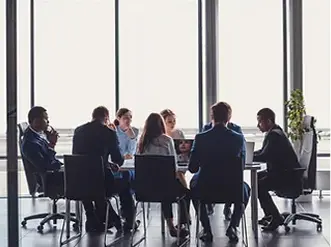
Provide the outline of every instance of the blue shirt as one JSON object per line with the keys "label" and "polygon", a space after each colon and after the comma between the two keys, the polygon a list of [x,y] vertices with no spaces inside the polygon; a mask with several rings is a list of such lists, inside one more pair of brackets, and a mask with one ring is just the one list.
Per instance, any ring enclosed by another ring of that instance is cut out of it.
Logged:
{"label": "blue shirt", "polygon": [[129,154],[133,156],[136,152],[137,143],[138,129],[134,128],[133,130],[134,130],[136,136],[133,139],[128,136],[118,125],[116,128],[117,137],[118,137],[120,151],[122,156]]}

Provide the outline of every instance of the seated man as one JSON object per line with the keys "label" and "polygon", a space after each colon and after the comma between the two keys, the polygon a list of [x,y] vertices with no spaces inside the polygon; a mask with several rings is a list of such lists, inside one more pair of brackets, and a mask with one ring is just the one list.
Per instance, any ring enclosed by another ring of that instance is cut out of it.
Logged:
{"label": "seated man", "polygon": [[263,133],[267,133],[264,140],[262,149],[254,152],[254,161],[259,162],[267,162],[267,170],[258,173],[258,197],[265,216],[259,223],[266,226],[262,230],[269,231],[275,231],[283,222],[283,218],[279,212],[268,191],[273,191],[282,188],[285,184],[290,185],[291,178],[287,172],[300,167],[296,154],[289,140],[283,131],[275,122],[275,114],[270,108],[265,108],[260,110],[257,114],[258,127]]}
{"label": "seated man", "polygon": [[[228,128],[231,130],[235,131],[235,132],[244,136],[242,131],[241,127],[231,122],[230,121],[227,125],[227,129]],[[231,218],[231,204],[225,204],[224,206],[223,213],[225,217],[226,220],[230,220]],[[210,122],[203,127],[202,132],[204,132],[212,128],[213,126],[213,122]],[[213,206],[214,205],[207,205],[208,214],[213,214],[214,211]],[[230,120],[232,116],[232,110],[230,107]],[[244,156],[245,154],[245,150],[246,148],[244,144],[243,148]]]}
{"label": "seated man", "polygon": [[42,107],[36,106],[31,109],[28,114],[28,118],[29,126],[24,134],[22,142],[22,155],[39,171],[52,171],[59,170],[62,165],[62,163],[55,157],[56,153],[54,149],[58,139],[58,134],[55,130],[47,131],[48,125],[49,124],[47,111]]}
{"label": "seated man", "polygon": [[[196,173],[191,180],[191,186],[192,196],[196,195],[197,186],[199,179],[199,173],[209,168],[209,167],[222,165],[217,161],[227,158],[243,157],[243,163],[245,158],[243,154],[244,139],[243,136],[226,127],[231,115],[231,108],[227,103],[221,102],[211,106],[213,124],[213,128],[205,132],[197,134],[193,145],[189,165],[189,172]],[[234,212],[231,218],[230,224],[225,234],[229,237],[230,241],[238,241],[237,228],[239,225],[242,214],[242,205],[239,203],[234,205]],[[205,206],[201,204],[201,216],[200,220],[204,229],[204,233],[200,238],[202,241],[209,242],[213,241],[213,237],[209,220]],[[249,198],[250,187],[244,182],[244,204],[247,205]],[[194,199],[193,201],[196,211],[197,209],[197,203]],[[226,174],[227,170],[224,170],[224,174]]]}
{"label": "seated man", "polygon": [[[92,121],[75,129],[73,140],[73,154],[101,156],[103,157],[105,169],[105,178],[106,192],[109,196],[115,193],[118,193],[120,197],[123,217],[125,218],[124,231],[131,231],[133,225],[134,213],[134,205],[132,196],[130,190],[129,181],[121,179],[114,179],[113,172],[117,172],[119,168],[123,163],[123,158],[120,152],[117,136],[114,130],[107,126],[109,122],[109,112],[107,108],[103,107],[98,107],[93,112],[92,117]],[[86,223],[86,231],[103,231],[106,211],[106,203],[104,197],[97,201],[84,201],[83,203],[86,213],[87,220]],[[121,220],[111,206],[109,214],[109,227],[115,226],[118,230],[122,229]],[[111,156],[112,163],[108,163],[109,155]],[[86,181],[89,183],[93,183],[93,181]]]}

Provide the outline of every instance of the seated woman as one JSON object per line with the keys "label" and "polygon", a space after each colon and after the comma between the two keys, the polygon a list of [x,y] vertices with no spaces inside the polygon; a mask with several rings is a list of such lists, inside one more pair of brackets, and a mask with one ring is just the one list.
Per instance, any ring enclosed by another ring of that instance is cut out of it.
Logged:
{"label": "seated woman", "polygon": [[[117,111],[116,116],[116,118],[114,122],[115,128],[117,135],[118,138],[120,151],[124,159],[133,159],[134,154],[136,153],[137,139],[139,131],[138,129],[131,126],[132,118],[132,113],[129,109],[125,108],[121,108]],[[122,172],[123,176],[129,175],[129,180],[132,180],[134,174],[133,170],[129,172]]]}
{"label": "seated woman", "polygon": [[[166,128],[166,134],[174,139],[183,139],[185,138],[184,133],[180,130],[175,128],[176,126],[176,116],[174,112],[169,109],[165,109],[160,113],[164,120]],[[188,187],[185,177],[185,173],[181,172],[178,172],[177,175],[178,178],[185,188],[189,188]]]}
{"label": "seated woman", "polygon": [[[176,153],[174,143],[172,138],[165,134],[165,124],[163,119],[160,114],[156,113],[151,113],[146,121],[143,132],[138,144],[137,154],[154,155],[170,155],[176,157]],[[187,236],[189,234],[188,230],[182,226],[187,223],[185,215],[189,213],[189,199],[186,195],[186,208],[184,202],[180,203],[181,215],[182,219],[181,220],[182,225],[180,226],[174,226],[173,219],[172,204],[167,202],[163,202],[162,205],[163,213],[167,223],[171,237],[177,237],[177,227],[181,228],[180,236],[183,237]],[[179,192],[187,195],[188,190],[178,181],[178,190]]]}

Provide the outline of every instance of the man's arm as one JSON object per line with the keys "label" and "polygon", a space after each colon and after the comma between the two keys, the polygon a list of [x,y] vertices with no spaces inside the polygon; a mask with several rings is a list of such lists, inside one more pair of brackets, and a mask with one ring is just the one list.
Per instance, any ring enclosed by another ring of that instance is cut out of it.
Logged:
{"label": "man's arm", "polygon": [[122,166],[124,160],[120,152],[118,139],[115,131],[108,129],[109,137],[107,137],[107,142],[109,153],[111,156],[111,160],[119,166]]}
{"label": "man's arm", "polygon": [[189,161],[188,170],[192,173],[197,173],[199,171],[200,163],[199,147],[199,143],[198,136],[200,135],[196,135],[195,139],[192,146],[190,159]]}
{"label": "man's arm", "polygon": [[49,154],[48,153],[49,157],[45,157],[45,156],[41,151],[41,147],[35,143],[28,142],[22,147],[24,156],[35,168],[36,166],[37,170],[43,172],[47,170],[59,170],[62,164],[60,161],[55,158],[55,151],[51,150],[48,150]]}
{"label": "man's arm", "polygon": [[276,140],[276,134],[270,133],[269,133],[262,148],[263,149],[257,150],[259,151],[254,152],[254,158],[253,160],[257,162],[267,162],[273,159],[275,150],[276,147],[277,149]]}

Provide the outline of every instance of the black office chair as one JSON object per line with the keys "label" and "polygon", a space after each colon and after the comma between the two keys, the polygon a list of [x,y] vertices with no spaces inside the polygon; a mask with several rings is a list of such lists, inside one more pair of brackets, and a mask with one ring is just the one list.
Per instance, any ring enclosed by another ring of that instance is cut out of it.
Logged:
{"label": "black office chair", "polygon": [[[113,195],[107,198],[105,187],[105,179],[104,166],[102,157],[95,156],[79,155],[64,155],[64,164],[65,184],[64,193],[66,199],[74,201],[81,201],[88,200],[92,201],[97,200],[101,198],[105,198],[107,205],[106,213],[105,226],[104,246],[108,246],[113,244],[124,236],[117,237],[111,244],[107,244],[107,239],[108,221],[109,215],[108,215],[111,204],[110,200],[113,198],[116,200],[118,199]],[[81,228],[78,234],[69,239],[62,241],[65,224],[63,224],[61,232],[60,243],[62,245],[67,243],[81,236]]]}
{"label": "black office chair", "polygon": [[306,131],[303,136],[302,149],[299,159],[299,161],[301,168],[295,170],[293,175],[295,179],[301,181],[301,182],[294,190],[290,191],[282,190],[284,191],[276,191],[277,196],[285,198],[292,199],[292,208],[291,213],[282,213],[285,219],[284,224],[286,232],[290,232],[290,227],[287,226],[291,221],[295,225],[297,220],[304,220],[316,223],[317,225],[317,231],[322,231],[322,220],[319,215],[311,213],[306,213],[302,212],[298,213],[296,211],[296,203],[295,199],[302,195],[307,195],[312,193],[316,188],[316,175],[317,153],[317,136],[316,131],[314,127],[314,118],[311,116],[305,116],[303,123]]}
{"label": "black office chair", "polygon": [[197,246],[199,246],[199,235],[200,233],[199,228],[201,204],[202,203],[206,205],[209,204],[242,203],[243,215],[241,224],[242,228],[242,241],[245,246],[248,246],[247,226],[246,221],[244,201],[244,187],[242,158],[236,157],[225,157],[216,162],[221,165],[205,167],[200,170],[199,178],[196,186],[192,192],[192,199],[199,202],[197,215],[196,230],[196,238]]}
{"label": "black office chair", "polygon": [[[41,193],[42,191],[41,181],[37,181],[37,177],[35,175],[32,171],[33,169],[28,162],[24,162],[26,161],[22,158],[22,161],[26,178],[27,183],[29,191],[29,194],[34,198],[36,197],[37,193]],[[19,145],[21,156],[24,156],[22,155],[22,151],[21,149],[23,136],[25,132],[29,125],[27,122],[23,122],[19,124],[18,123],[19,135]]]}
{"label": "black office chair", "polygon": [[[131,241],[131,246],[136,246],[144,240],[146,239],[146,219],[144,203],[160,203],[165,201],[177,203],[178,207],[178,225],[180,225],[180,206],[182,199],[185,205],[185,195],[179,193],[176,178],[176,166],[174,156],[148,155],[135,155],[135,175],[134,188],[137,202],[135,208],[137,211],[138,204],[142,203],[143,214],[144,236],[135,243],[133,243],[133,234]],[[180,233],[180,229],[178,226],[177,239],[177,246],[184,246],[190,239],[190,235],[181,242],[179,235]],[[186,215],[187,222],[187,226],[189,230],[189,215]]]}

